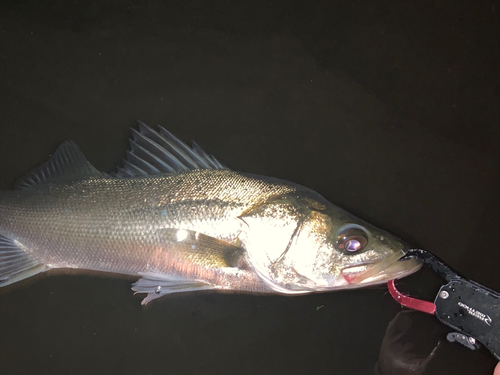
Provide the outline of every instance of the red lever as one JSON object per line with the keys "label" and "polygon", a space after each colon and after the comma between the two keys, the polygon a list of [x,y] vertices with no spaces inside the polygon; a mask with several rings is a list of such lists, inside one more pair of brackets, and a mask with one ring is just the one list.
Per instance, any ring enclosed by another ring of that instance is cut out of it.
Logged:
{"label": "red lever", "polygon": [[430,314],[435,314],[436,307],[434,303],[427,301],[414,298],[406,295],[397,290],[394,279],[388,282],[388,288],[390,293],[393,298],[403,306]]}

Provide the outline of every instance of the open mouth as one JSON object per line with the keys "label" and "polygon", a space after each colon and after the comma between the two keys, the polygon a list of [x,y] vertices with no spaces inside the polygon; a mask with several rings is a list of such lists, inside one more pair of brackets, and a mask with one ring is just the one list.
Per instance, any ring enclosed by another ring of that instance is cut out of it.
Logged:
{"label": "open mouth", "polygon": [[342,271],[342,275],[348,284],[369,284],[382,283],[394,279],[405,277],[417,271],[422,265],[422,261],[412,258],[400,261],[399,260],[406,254],[402,251],[389,256],[380,262],[368,263],[344,268]]}

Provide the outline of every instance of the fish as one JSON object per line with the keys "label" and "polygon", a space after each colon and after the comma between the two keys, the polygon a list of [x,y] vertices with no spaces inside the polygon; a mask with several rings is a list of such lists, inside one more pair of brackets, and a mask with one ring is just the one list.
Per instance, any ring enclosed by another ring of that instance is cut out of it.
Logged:
{"label": "fish", "polygon": [[172,293],[212,290],[262,294],[298,295],[382,284],[392,279],[404,277],[418,270],[422,264],[414,259],[400,260],[410,247],[402,240],[358,218],[330,202],[318,193],[301,185],[279,179],[231,170],[195,143],[190,147],[161,126],[154,129],[139,121],[138,130],[133,128],[130,147],[120,166],[112,173],[100,172],[88,161],[74,142],[66,141],[60,145],[50,159],[18,180],[13,190],[0,190],[0,286],[4,287],[48,270],[69,268],[136,276],[139,280],[132,285],[132,291],[146,295],[142,304]]}

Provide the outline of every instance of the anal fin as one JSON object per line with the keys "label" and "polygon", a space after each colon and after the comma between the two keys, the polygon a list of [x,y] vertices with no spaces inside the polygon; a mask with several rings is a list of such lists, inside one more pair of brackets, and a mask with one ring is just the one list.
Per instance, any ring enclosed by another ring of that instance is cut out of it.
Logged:
{"label": "anal fin", "polygon": [[0,235],[0,287],[6,286],[45,271],[49,268],[46,265],[39,262],[28,255],[20,246],[16,241]]}
{"label": "anal fin", "polygon": [[144,305],[153,300],[168,294],[184,292],[188,292],[214,289],[214,286],[205,282],[196,280],[192,280],[177,276],[153,273],[138,273],[143,277],[133,284],[131,289],[137,293],[147,293],[147,296],[142,300],[141,304]]}

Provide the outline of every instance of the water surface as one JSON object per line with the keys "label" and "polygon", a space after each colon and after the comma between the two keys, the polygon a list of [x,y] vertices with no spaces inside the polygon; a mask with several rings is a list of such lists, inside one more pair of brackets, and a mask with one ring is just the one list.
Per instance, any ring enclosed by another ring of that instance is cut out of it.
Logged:
{"label": "water surface", "polygon": [[[288,179],[312,188],[336,204],[407,241],[437,254],[466,276],[500,291],[498,232],[500,225],[499,43],[497,2],[464,6],[449,2],[358,2],[346,4],[323,2],[301,3],[239,2],[235,5],[192,1],[165,3],[158,1],[64,2],[4,1],[0,7],[0,156],[1,188],[10,188],[17,177],[48,158],[62,140],[73,139],[96,167],[110,172],[124,154],[131,128],[138,119],[151,125],[160,124],[185,141],[193,139],[231,169]],[[133,279],[80,274],[64,275],[51,272],[0,291],[0,373],[9,374],[373,374],[388,325],[401,310],[383,288],[293,297],[226,294],[210,292],[169,296],[143,307],[129,289]],[[427,374],[491,374],[494,362],[488,351],[471,352],[459,345],[443,342],[443,326],[430,318],[402,319],[401,335],[422,359],[442,340]],[[406,290],[431,298],[440,283],[425,271],[400,284]]]}

